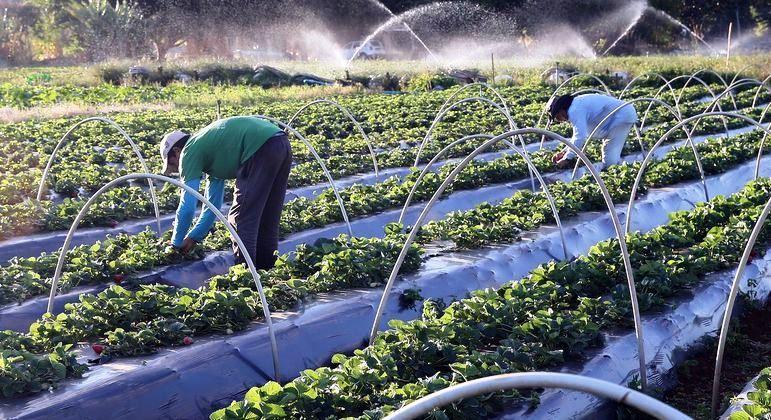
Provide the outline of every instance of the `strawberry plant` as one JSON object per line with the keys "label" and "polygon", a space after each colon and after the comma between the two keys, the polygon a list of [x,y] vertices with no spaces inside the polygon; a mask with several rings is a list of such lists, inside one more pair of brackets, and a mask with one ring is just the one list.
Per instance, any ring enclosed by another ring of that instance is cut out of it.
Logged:
{"label": "strawberry plant", "polygon": [[[304,371],[299,378],[285,385],[271,383],[249,390],[246,398],[212,414],[211,419],[264,417],[265,407],[279,403],[284,413],[278,417],[381,416],[419,397],[454,384],[489,375],[550,368],[601,343],[600,330],[621,325],[629,326],[629,304],[618,245],[614,239],[595,245],[587,254],[572,261],[547,263],[533,270],[528,277],[505,285],[497,290],[480,290],[442,310],[430,303],[425,306],[421,319],[409,322],[395,321],[367,348],[355,351],[352,356],[337,355],[332,358],[332,366]],[[750,184],[739,194],[698,205],[693,211],[676,212],[670,223],[643,234],[631,234],[628,244],[635,264],[641,300],[648,303],[646,310],[662,304],[664,299],[695,284],[705,273],[729,267],[738,261],[743,242],[749,235],[748,227],[771,195],[771,181],[761,180]],[[523,400],[518,393],[504,393],[462,400],[440,410],[441,415],[454,418],[491,415],[505,402]],[[771,236],[765,230],[761,240],[764,245]]]}

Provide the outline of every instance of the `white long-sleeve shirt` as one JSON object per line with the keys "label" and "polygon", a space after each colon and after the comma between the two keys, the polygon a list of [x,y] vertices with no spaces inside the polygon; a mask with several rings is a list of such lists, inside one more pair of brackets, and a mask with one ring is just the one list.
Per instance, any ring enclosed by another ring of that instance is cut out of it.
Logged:
{"label": "white long-sleeve shirt", "polygon": [[[609,96],[598,94],[588,94],[575,97],[568,110],[568,119],[573,127],[573,134],[571,141],[577,148],[581,149],[594,129],[613,111],[625,103],[620,100]],[[626,105],[615,113],[603,123],[601,127],[594,133],[593,138],[606,138],[611,128],[620,124],[629,125],[638,121],[637,114],[632,105]],[[569,150],[564,158],[572,158],[576,155]]]}

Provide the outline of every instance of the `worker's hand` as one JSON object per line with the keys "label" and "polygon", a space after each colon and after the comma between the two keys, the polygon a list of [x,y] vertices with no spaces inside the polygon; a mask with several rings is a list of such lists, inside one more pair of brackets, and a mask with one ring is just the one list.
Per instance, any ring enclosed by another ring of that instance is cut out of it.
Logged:
{"label": "worker's hand", "polygon": [[555,164],[559,165],[559,163],[558,162],[562,160],[564,157],[566,153],[566,150],[562,150],[562,151],[555,153],[552,158],[552,162]]}
{"label": "worker's hand", "polygon": [[180,247],[180,251],[183,255],[188,253],[196,246],[197,242],[194,240],[188,237],[186,237],[183,242],[182,246]]}

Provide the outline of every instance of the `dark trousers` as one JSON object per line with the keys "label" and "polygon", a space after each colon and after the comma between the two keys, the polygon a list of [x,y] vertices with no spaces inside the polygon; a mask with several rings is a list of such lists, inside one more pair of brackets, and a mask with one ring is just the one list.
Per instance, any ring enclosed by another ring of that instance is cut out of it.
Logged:
{"label": "dark trousers", "polygon": [[[280,215],[282,211],[292,159],[291,146],[286,134],[282,132],[272,137],[246,161],[238,169],[235,186],[233,203],[228,215],[229,222],[233,225],[243,242],[257,269],[269,269],[274,266],[276,259],[275,252],[278,247]],[[236,265],[246,261],[234,241],[233,246]]]}

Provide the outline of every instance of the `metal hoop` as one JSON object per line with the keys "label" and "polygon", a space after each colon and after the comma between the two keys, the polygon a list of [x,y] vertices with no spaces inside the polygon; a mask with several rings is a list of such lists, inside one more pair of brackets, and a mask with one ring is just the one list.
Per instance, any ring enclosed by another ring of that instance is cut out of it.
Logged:
{"label": "metal hoop", "polygon": [[507,110],[497,103],[487,98],[476,96],[462,99],[455,102],[448,106],[443,105],[438,112],[427,132],[420,144],[412,167],[416,167],[419,165],[422,152],[426,145],[432,138],[432,134],[437,124],[442,121],[445,115],[450,111],[465,103],[472,102],[481,102],[489,105],[502,114],[506,118],[510,128],[512,130],[516,129],[516,123],[515,123]]}
{"label": "metal hoop", "polygon": [[[413,166],[418,167],[420,160],[420,156],[425,146],[431,139],[431,135],[437,124],[442,121],[445,115],[450,111],[467,102],[481,102],[490,105],[495,109],[504,115],[508,122],[511,130],[515,130],[517,127],[513,119],[507,110],[500,105],[493,101],[483,97],[476,96],[472,97],[466,98],[457,101],[448,107],[441,109],[440,110],[429,128],[422,142],[420,143]],[[531,182],[531,188],[535,191],[535,181],[533,172],[529,171]],[[519,136],[520,142],[523,149],[527,154],[524,138]]]}
{"label": "metal hoop", "polygon": [[674,90],[667,79],[659,73],[655,72],[646,72],[635,77],[628,83],[626,85],[619,95],[618,94],[618,99],[621,99],[625,95],[627,91],[636,81],[640,80],[644,77],[656,76],[664,82],[666,87],[668,86],[673,96],[673,100],[676,100]]}
{"label": "metal hoop", "polygon": [[384,420],[409,420],[423,417],[430,411],[463,399],[506,390],[525,388],[560,388],[583,392],[628,405],[656,418],[670,420],[687,420],[691,418],[676,409],[647,395],[629,388],[610,382],[590,377],[571,374],[550,372],[523,372],[491,376],[460,383],[425,396],[403,407],[387,416]]}
{"label": "metal hoop", "polygon": [[642,327],[632,267],[623,231],[611,197],[599,174],[584,153],[568,140],[557,134],[546,130],[535,128],[523,128],[504,133],[485,142],[468,155],[447,177],[428,202],[416,221],[406,240],[387,281],[377,309],[370,335],[370,343],[373,343],[377,335],[383,312],[391,289],[408,251],[416,236],[418,231],[433,205],[442,194],[449,184],[453,182],[458,173],[466,167],[471,160],[497,142],[513,136],[524,134],[536,134],[545,135],[553,138],[572,150],[577,154],[578,158],[585,162],[601,191],[617,236],[625,268],[632,306],[638,349],[638,357],[640,365],[640,375],[642,388],[647,390],[647,375],[645,359]]}
{"label": "metal hoop", "polygon": [[[711,74],[715,76],[720,80],[723,85],[725,90],[726,90],[730,87],[723,77],[713,70],[709,69],[701,69],[691,74],[690,76],[680,91],[680,98],[684,90],[684,89],[688,87],[692,79],[696,79],[701,80],[702,84],[706,84],[704,81],[696,77],[699,73],[707,73]],[[733,104],[735,110],[738,110],[737,103],[736,105],[735,99],[731,93],[731,97]]]}
{"label": "metal hoop", "polygon": [[[79,127],[84,124],[91,121],[97,121],[105,123],[117,130],[126,140],[139,160],[141,167],[146,173],[150,172],[140,150],[123,128],[115,122],[109,118],[96,116],[83,119],[72,126],[68,130],[58,142],[48,160],[41,179],[36,198],[38,202],[42,200],[46,180],[58,152],[72,133]],[[156,218],[157,232],[161,233],[160,213],[158,201],[154,185],[152,179],[147,179]]]}
{"label": "metal hoop", "polygon": [[767,133],[770,131],[756,121],[744,115],[736,113],[719,111],[720,112],[709,112],[686,118],[679,122],[665,133],[656,143],[643,161],[637,175],[631,191],[627,209],[626,222],[626,233],[630,232],[634,202],[636,198],[636,194],[644,172],[652,156],[653,151],[673,133],[690,121],[697,120],[702,118],[715,116],[726,117],[731,117],[741,119],[763,130]]}
{"label": "metal hoop", "polygon": [[262,115],[255,114],[253,117],[267,120],[277,125],[283,129],[287,130],[301,140],[306,147],[310,150],[316,160],[320,165],[322,170],[326,176],[329,183],[337,200],[350,236],[353,236],[351,225],[349,219],[344,203],[335,183],[328,169],[312,144],[294,128],[287,124],[277,119]]}
{"label": "metal hoop", "polygon": [[[758,156],[756,160],[756,163],[754,175],[754,179],[758,179],[759,175],[760,166],[760,162],[763,154],[763,149],[765,141],[769,134],[767,129],[761,140],[759,147]],[[762,112],[760,117],[758,123],[762,125],[764,120],[767,113],[771,107],[771,102],[766,106]]]}
{"label": "metal hoop", "polygon": [[[697,81],[705,87],[712,98],[716,97],[715,93],[707,83],[702,79],[691,75],[688,82],[692,79]],[[680,109],[680,100],[687,84],[680,91],[679,95],[675,98],[674,103],[679,115],[682,117],[682,112]],[[643,126],[653,105],[653,104],[650,103],[642,119]],[[669,80],[670,84],[676,80],[688,78],[690,76],[680,75]],[[659,89],[653,97],[653,98],[658,99],[666,86]],[[729,130],[724,120],[722,120],[726,134],[727,136]],[[718,104],[718,108],[722,111],[722,109]],[[671,85],[669,89],[672,89]]]}
{"label": "metal hoop", "polygon": [[[664,107],[671,112],[677,121],[682,121],[682,118],[676,113],[674,108],[665,102],[655,98],[636,98],[625,102],[614,109],[598,124],[588,137],[581,150],[585,152],[589,142],[593,137],[598,129],[614,114],[626,106],[630,106],[634,103],[638,102],[647,101],[651,103],[655,103]],[[709,201],[709,195],[700,155],[692,139],[692,133],[685,128],[682,129],[686,135],[686,141],[690,146],[693,152],[704,190],[705,200]],[[574,180],[579,167],[580,161],[577,161],[573,170],[572,177]],[[658,141],[647,154],[649,155],[662,144]],[[646,153],[643,147],[642,152]],[[629,232],[627,225],[627,233]]]}
{"label": "metal hoop", "polygon": [[[512,143],[505,139],[501,140],[506,144],[517,154],[524,159],[529,169],[534,172],[538,180],[549,203],[559,231],[563,249],[564,258],[568,259],[568,252],[561,221],[554,199],[547,185],[540,172],[527,155],[523,153]],[[454,141],[441,150],[423,169],[414,183],[402,209],[399,216],[398,222],[402,223],[404,217],[418,186],[432,165],[442,157],[449,149],[457,144],[478,138],[485,138],[489,140],[495,136],[484,134],[474,134]]]}
{"label": "metal hoop", "polygon": [[53,313],[53,306],[58,284],[61,277],[67,251],[80,222],[97,198],[117,184],[136,179],[153,179],[172,184],[191,194],[213,212],[217,219],[222,222],[242,253],[255,282],[263,309],[263,313],[268,327],[273,357],[274,376],[278,381],[280,376],[279,361],[276,338],[267,301],[261,284],[260,277],[244,244],[235,230],[218,208],[197,191],[178,180],[161,175],[149,173],[133,173],[116,178],[103,186],[92,196],[88,200],[78,213],[67,234],[58,259],[51,287],[47,308],[47,313]]}
{"label": "metal hoop", "polygon": [[376,183],[379,178],[379,171],[376,154],[375,153],[370,138],[363,129],[360,123],[353,116],[349,110],[341,105],[336,101],[324,98],[322,98],[309,102],[304,105],[294,113],[287,123],[287,124],[291,126],[294,120],[305,110],[313,105],[322,104],[328,104],[333,106],[343,113],[345,117],[351,121],[359,132],[363,137],[367,145],[373,164]]}
{"label": "metal hoop", "polygon": [[[764,79],[763,80],[756,90],[756,92],[753,98],[752,105],[753,108],[756,107],[756,103],[762,89],[771,79],[771,74]],[[771,91],[771,88],[768,90]]]}
{"label": "metal hoop", "polygon": [[503,107],[507,114],[510,114],[510,111],[507,105],[505,98],[501,95],[499,90],[485,82],[473,82],[465,85],[451,94],[445,101],[440,108],[440,113],[450,102],[450,101],[456,97],[463,91],[476,86],[480,87],[480,91],[481,93],[481,88],[485,88],[489,90],[497,97],[500,102],[500,105]]}
{"label": "metal hoop", "polygon": [[739,291],[739,284],[749,259],[750,255],[762,228],[771,210],[771,199],[769,199],[765,205],[760,216],[757,220],[746,245],[735,274],[727,300],[726,306],[721,326],[714,372],[711,405],[712,418],[717,417],[718,402],[720,391],[720,381],[726,341],[727,339],[734,304]]}

